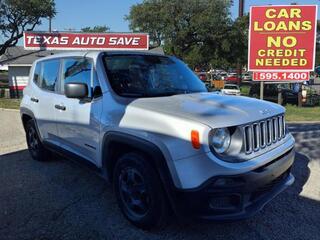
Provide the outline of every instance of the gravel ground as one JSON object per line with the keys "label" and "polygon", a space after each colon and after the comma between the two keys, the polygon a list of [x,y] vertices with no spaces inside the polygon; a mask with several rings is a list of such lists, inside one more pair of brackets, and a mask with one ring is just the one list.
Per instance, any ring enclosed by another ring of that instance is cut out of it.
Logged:
{"label": "gravel ground", "polygon": [[294,185],[278,196],[257,215],[249,220],[239,222],[219,224],[215,223],[199,223],[181,224],[172,219],[168,227],[163,230],[148,232],[137,229],[128,223],[123,217],[117,207],[115,199],[110,186],[97,176],[85,168],[60,157],[56,157],[48,162],[37,162],[32,160],[25,149],[24,136],[18,112],[8,112],[0,110],[0,121],[2,125],[0,132],[0,235],[0,240],[23,239],[55,240],[66,239],[95,239],[198,239],[238,239],[320,239],[320,125],[313,124],[309,125],[290,125],[290,129],[294,132],[297,142],[296,146],[298,152],[293,170],[296,180]]}

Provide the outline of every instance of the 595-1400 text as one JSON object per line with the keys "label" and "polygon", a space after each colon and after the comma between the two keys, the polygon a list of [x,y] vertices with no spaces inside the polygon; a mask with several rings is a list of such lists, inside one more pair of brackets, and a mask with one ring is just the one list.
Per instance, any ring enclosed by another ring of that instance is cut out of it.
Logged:
{"label": "595-1400 text", "polygon": [[253,80],[256,81],[308,81],[310,76],[309,72],[254,72],[253,75]]}

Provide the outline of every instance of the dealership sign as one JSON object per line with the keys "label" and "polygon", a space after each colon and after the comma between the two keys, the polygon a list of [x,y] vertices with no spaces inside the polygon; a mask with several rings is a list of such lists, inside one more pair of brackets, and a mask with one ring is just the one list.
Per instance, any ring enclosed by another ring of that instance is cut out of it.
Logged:
{"label": "dealership sign", "polygon": [[310,71],[313,71],[315,60],[316,31],[317,5],[287,5],[283,6],[253,6],[250,10],[249,49],[248,60],[248,70],[253,72],[253,80],[272,81],[286,80],[290,81],[303,80],[308,76]]}
{"label": "dealership sign", "polygon": [[38,49],[57,50],[125,50],[149,50],[149,38],[148,34],[138,33],[78,33],[56,32],[24,32],[24,48],[27,49],[40,50]]}

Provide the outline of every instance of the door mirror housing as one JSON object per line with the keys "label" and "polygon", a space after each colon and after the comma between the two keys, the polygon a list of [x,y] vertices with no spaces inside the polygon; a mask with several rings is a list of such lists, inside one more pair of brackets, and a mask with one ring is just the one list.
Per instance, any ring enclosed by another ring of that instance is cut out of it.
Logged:
{"label": "door mirror housing", "polygon": [[67,83],[64,85],[64,89],[66,97],[71,98],[75,98],[80,99],[87,98],[88,96],[88,88],[87,84],[83,83]]}

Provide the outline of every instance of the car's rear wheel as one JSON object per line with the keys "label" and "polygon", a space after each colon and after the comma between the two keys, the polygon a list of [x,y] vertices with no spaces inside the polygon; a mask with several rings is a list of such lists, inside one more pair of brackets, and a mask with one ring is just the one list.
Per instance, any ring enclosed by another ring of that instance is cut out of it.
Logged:
{"label": "car's rear wheel", "polygon": [[32,119],[28,121],[26,125],[26,138],[29,152],[31,156],[34,160],[40,161],[44,161],[48,159],[50,155],[50,153],[43,145],[38,135],[38,134],[35,123],[33,119]]}
{"label": "car's rear wheel", "polygon": [[166,219],[168,211],[168,207],[165,194],[160,180],[158,174],[152,166],[143,155],[135,153],[129,153],[122,156],[117,162],[115,168],[113,180],[114,187],[119,207],[126,218],[136,226],[144,229],[148,229],[156,227],[163,227],[166,222]]}

